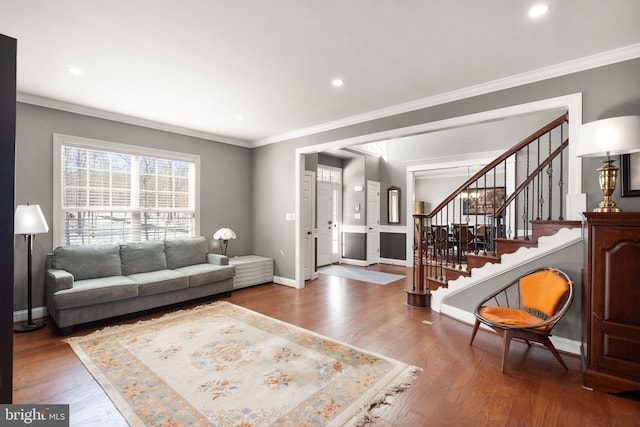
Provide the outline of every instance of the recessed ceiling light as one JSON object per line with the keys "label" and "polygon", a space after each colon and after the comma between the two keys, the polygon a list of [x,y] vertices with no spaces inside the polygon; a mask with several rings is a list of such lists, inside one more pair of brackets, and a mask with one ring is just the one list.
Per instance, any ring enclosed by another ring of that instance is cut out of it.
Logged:
{"label": "recessed ceiling light", "polygon": [[541,4],[537,4],[530,8],[529,11],[529,16],[532,18],[538,18],[546,14],[550,8],[548,4],[542,3]]}
{"label": "recessed ceiling light", "polygon": [[80,76],[84,74],[83,70],[77,67],[69,67],[67,70],[69,73],[75,76]]}
{"label": "recessed ceiling light", "polygon": [[239,121],[241,121],[245,118],[241,115],[239,114],[235,116],[235,119]]}
{"label": "recessed ceiling light", "polygon": [[344,81],[343,80],[339,78],[335,78],[334,80],[333,78],[332,85],[335,87],[342,87],[344,85]]}

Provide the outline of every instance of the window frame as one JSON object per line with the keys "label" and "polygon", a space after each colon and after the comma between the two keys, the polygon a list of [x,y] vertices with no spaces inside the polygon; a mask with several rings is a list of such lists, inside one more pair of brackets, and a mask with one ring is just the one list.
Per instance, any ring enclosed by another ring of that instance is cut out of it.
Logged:
{"label": "window frame", "polygon": [[[319,182],[335,183],[336,184],[342,185],[342,172],[343,172],[342,168],[318,164],[316,168],[316,181]],[[325,180],[323,171],[329,172],[330,176],[330,180]],[[337,175],[338,180],[334,180],[333,177]]]}
{"label": "window frame", "polygon": [[107,151],[139,156],[146,156],[172,160],[191,162],[195,163],[193,200],[194,206],[194,236],[200,236],[200,155],[188,153],[177,152],[142,146],[112,142],[82,137],[53,133],[53,140],[53,223],[52,230],[54,247],[65,245],[64,232],[60,226],[64,214],[62,204],[63,181],[62,176],[63,167],[62,162],[62,145],[68,145],[91,150]]}

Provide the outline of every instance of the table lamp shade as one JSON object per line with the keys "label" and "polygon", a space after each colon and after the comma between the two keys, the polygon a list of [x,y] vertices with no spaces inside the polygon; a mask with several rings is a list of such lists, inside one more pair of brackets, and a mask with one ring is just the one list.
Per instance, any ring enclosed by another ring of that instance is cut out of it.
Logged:
{"label": "table lamp shade", "polygon": [[225,240],[236,239],[236,235],[234,231],[229,228],[222,228],[218,230],[214,234],[213,238],[217,240]]}
{"label": "table lamp shade", "polygon": [[632,153],[640,151],[640,116],[623,116],[621,117],[609,118],[587,123],[581,127],[579,144],[577,154],[580,157],[601,157]]}
{"label": "table lamp shade", "polygon": [[18,205],[15,212],[14,219],[14,234],[30,235],[35,234],[47,233],[49,229],[48,225],[39,205]]}
{"label": "table lamp shade", "polygon": [[227,251],[229,240],[236,239],[236,235],[234,231],[229,228],[223,227],[225,228],[221,228],[215,232],[213,238],[220,242],[220,246],[221,254],[227,256]]}
{"label": "table lamp shade", "polygon": [[599,176],[599,183],[604,199],[593,211],[597,212],[617,212],[621,211],[612,200],[612,196],[616,187],[618,169],[614,164],[615,160],[610,156],[632,153],[640,151],[640,116],[622,116],[594,121],[583,125],[580,132],[580,138],[577,155],[581,157],[606,157],[602,167],[598,168]]}

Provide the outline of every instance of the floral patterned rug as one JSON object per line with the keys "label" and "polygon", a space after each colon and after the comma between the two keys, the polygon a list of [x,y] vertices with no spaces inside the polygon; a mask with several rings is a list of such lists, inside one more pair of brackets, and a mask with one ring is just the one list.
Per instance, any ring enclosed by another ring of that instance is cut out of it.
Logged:
{"label": "floral patterned rug", "polygon": [[156,319],[129,325],[110,327],[83,337],[74,337],[67,340],[80,359],[107,393],[131,426],[235,426],[242,427],[265,426],[356,426],[370,420],[369,410],[387,397],[409,386],[418,368],[335,341],[312,332],[223,301],[191,309],[175,312]]}

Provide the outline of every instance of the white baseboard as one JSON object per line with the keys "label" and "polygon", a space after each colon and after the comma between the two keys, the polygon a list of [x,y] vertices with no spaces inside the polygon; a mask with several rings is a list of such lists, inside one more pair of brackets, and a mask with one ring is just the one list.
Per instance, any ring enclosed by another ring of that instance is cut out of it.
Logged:
{"label": "white baseboard", "polygon": [[[39,319],[47,317],[48,313],[46,307],[37,307],[32,309],[32,319]],[[13,322],[23,322],[27,320],[28,316],[28,310],[22,310],[13,312]]]}
{"label": "white baseboard", "polygon": [[288,286],[292,287],[297,288],[297,284],[295,280],[286,278],[279,276],[275,276],[274,275],[273,280],[274,283]]}
{"label": "white baseboard", "polygon": [[383,264],[395,265],[407,267],[412,267],[412,265],[410,265],[410,263],[405,260],[396,259],[384,258],[380,258],[379,262]]}
{"label": "white baseboard", "polygon": [[[555,336],[551,336],[550,339],[558,351],[568,353],[568,354],[579,355],[580,353],[581,342],[562,337]],[[475,318],[474,314],[445,304],[441,305],[441,313],[467,324],[472,325],[475,323]],[[491,328],[481,323],[481,329],[493,332]]]}
{"label": "white baseboard", "polygon": [[581,354],[581,342],[562,337],[555,336],[551,336],[550,339],[551,341],[558,351],[568,353],[568,354],[579,355]]}
{"label": "white baseboard", "polygon": [[354,259],[342,258],[340,262],[342,264],[352,265],[365,267],[369,265],[366,260],[358,260]]}

